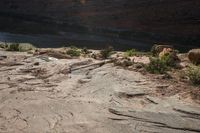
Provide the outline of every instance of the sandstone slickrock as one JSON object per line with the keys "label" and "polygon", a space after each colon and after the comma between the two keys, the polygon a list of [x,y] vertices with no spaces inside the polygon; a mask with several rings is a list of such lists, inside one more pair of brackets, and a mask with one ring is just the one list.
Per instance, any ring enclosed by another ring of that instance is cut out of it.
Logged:
{"label": "sandstone slickrock", "polygon": [[[200,125],[200,120],[198,119],[194,119],[183,117],[177,115],[171,114],[158,113],[148,112],[144,112],[127,110],[123,110],[110,108],[109,111],[110,112],[114,114],[127,117],[134,120],[133,122],[135,121],[139,121],[141,127],[143,127],[143,131],[150,132],[153,130],[155,132],[159,131],[158,127],[160,127],[162,131],[163,132],[167,132],[168,129],[172,129],[171,133],[172,131],[173,133],[178,132],[200,132],[199,123]],[[147,125],[153,129],[151,129],[145,128],[145,125]],[[195,124],[190,124],[190,123],[194,123]],[[175,131],[178,130],[180,131]],[[142,132],[142,129],[141,130]]]}
{"label": "sandstone slickrock", "polygon": [[[145,132],[150,133],[154,132],[163,133],[194,133],[200,131],[199,106],[191,102],[184,101],[175,96],[164,97],[157,97],[156,88],[157,82],[151,80],[147,77],[136,71],[131,71],[120,68],[114,66],[110,60],[103,61],[93,60],[92,62],[85,58],[75,59],[57,59],[46,61],[36,56],[31,56],[27,53],[23,53],[0,51],[4,55],[8,56],[7,60],[8,62],[14,58],[19,62],[23,62],[22,65],[10,65],[5,63],[4,66],[0,66],[0,132],[29,132],[33,133],[40,132],[54,132],[83,133],[138,133]],[[76,70],[68,72],[70,66],[74,67]],[[39,62],[39,65],[33,65],[33,62]],[[21,55],[25,56],[27,58],[20,58]],[[164,90],[168,89],[164,86]]]}

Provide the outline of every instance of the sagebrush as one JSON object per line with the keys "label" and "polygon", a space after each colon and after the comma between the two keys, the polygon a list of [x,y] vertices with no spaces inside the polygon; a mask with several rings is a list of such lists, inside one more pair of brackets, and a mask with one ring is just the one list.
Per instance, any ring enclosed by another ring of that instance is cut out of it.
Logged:
{"label": "sagebrush", "polygon": [[189,66],[187,69],[186,73],[189,78],[190,82],[195,85],[200,85],[200,66]]}
{"label": "sagebrush", "polygon": [[72,46],[72,48],[71,46],[69,50],[67,50],[66,54],[67,54],[73,57],[77,57],[81,55],[81,51],[76,47]]}
{"label": "sagebrush", "polygon": [[135,49],[132,49],[128,50],[125,52],[125,56],[130,57],[136,55],[136,50]]}
{"label": "sagebrush", "polygon": [[169,68],[164,60],[162,60],[158,58],[150,58],[150,63],[145,67],[148,72],[156,74],[162,74],[166,73],[166,72]]}
{"label": "sagebrush", "polygon": [[100,54],[103,59],[108,59],[106,58],[110,57],[113,52],[113,50],[114,50],[112,46],[108,46],[108,47],[100,51]]}

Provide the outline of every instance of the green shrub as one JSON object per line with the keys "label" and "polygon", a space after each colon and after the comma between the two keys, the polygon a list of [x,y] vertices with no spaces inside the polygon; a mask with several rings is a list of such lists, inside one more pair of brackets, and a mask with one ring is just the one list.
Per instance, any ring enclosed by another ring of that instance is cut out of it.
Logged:
{"label": "green shrub", "polygon": [[163,55],[160,60],[161,60],[169,67],[175,67],[176,65],[176,61],[172,54],[165,54],[167,55]]}
{"label": "green shrub", "polygon": [[5,48],[5,44],[0,44],[0,48]]}
{"label": "green shrub", "polygon": [[166,62],[158,58],[150,58],[150,63],[145,67],[148,72],[156,74],[164,74],[168,69],[168,65],[167,67]]}
{"label": "green shrub", "polygon": [[159,45],[155,44],[154,44],[151,49],[151,52],[153,56],[157,56],[157,52],[156,47]]}
{"label": "green shrub", "polygon": [[16,43],[13,43],[5,45],[5,49],[8,51],[18,51],[22,52],[29,51],[35,49],[35,46],[31,45],[33,44],[24,43],[20,44]]}
{"label": "green shrub", "polygon": [[200,85],[200,66],[192,66],[188,67],[188,68],[186,72],[187,76],[188,76],[191,83],[195,85]]}
{"label": "green shrub", "polygon": [[0,44],[0,48],[5,49],[9,48],[8,47],[8,44],[4,43],[5,44]]}
{"label": "green shrub", "polygon": [[135,49],[132,49],[128,50],[125,52],[125,56],[130,57],[136,55],[136,50]]}
{"label": "green shrub", "polygon": [[101,57],[104,59],[106,59],[111,56],[111,55],[113,51],[113,47],[111,46],[108,47],[100,51]]}
{"label": "green shrub", "polygon": [[7,48],[6,50],[9,51],[20,51],[19,44],[17,43],[12,43],[14,44],[10,44]]}
{"label": "green shrub", "polygon": [[69,50],[67,50],[66,54],[67,54],[73,57],[77,57],[81,55],[81,51],[76,47],[72,46]]}
{"label": "green shrub", "polygon": [[23,43],[19,45],[19,51],[22,52],[26,52],[32,50],[36,48],[34,45],[30,44]]}

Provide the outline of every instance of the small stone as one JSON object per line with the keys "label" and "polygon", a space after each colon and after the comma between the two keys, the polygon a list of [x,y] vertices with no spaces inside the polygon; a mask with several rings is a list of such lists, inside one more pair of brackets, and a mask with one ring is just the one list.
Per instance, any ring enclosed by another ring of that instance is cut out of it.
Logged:
{"label": "small stone", "polygon": [[83,84],[91,81],[91,79],[81,79],[80,78],[79,83]]}
{"label": "small stone", "polygon": [[118,92],[116,93],[118,97],[123,98],[132,98],[140,96],[143,96],[147,94],[148,93],[146,93],[142,90],[135,90],[137,91],[125,92]]}
{"label": "small stone", "polygon": [[36,62],[32,65],[38,66],[39,64],[39,62]]}

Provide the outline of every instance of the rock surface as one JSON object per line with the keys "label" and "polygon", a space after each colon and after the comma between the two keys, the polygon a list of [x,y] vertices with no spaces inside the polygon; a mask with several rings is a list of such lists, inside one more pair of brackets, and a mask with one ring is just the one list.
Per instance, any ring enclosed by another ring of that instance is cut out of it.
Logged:
{"label": "rock surface", "polygon": [[[30,132],[34,133],[41,132],[55,132],[78,133],[137,133],[143,132],[174,133],[191,133],[200,132],[199,105],[181,100],[177,96],[159,97],[155,95],[158,84],[147,77],[138,72],[118,68],[109,63],[97,67],[92,65],[88,67],[79,67],[82,69],[73,69],[73,67],[77,68],[77,64],[84,66],[81,62],[87,62],[89,59],[52,59],[47,61],[39,56],[34,56],[23,53],[8,52],[0,51],[1,56],[6,54],[7,58],[1,61],[8,62],[16,62],[12,65],[0,64],[0,132]],[[88,62],[91,64],[100,62],[96,60]],[[32,62],[40,62],[35,66]],[[73,71],[68,71],[71,66]]]}

